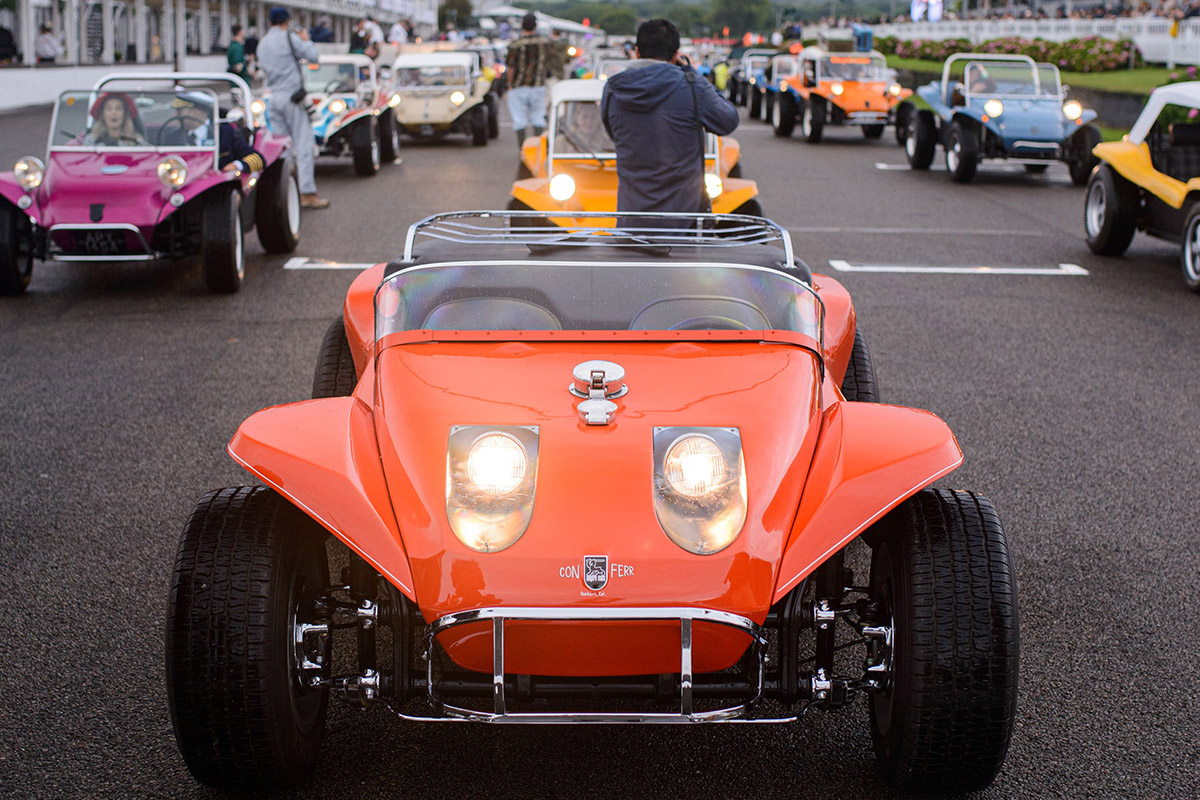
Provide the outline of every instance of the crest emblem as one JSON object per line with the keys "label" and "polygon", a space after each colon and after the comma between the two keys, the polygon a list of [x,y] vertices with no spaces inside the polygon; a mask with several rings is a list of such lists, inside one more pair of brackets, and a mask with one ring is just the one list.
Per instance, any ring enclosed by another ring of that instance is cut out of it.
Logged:
{"label": "crest emblem", "polygon": [[583,560],[583,582],[587,588],[596,591],[603,589],[608,581],[608,556],[585,556]]}

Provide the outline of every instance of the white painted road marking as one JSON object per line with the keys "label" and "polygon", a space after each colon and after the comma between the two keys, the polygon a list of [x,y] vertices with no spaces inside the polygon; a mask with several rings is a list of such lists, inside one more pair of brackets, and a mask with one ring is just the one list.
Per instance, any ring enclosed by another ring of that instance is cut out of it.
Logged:
{"label": "white painted road marking", "polygon": [[284,269],[297,270],[356,270],[361,271],[374,266],[379,262],[371,263],[338,262],[304,257],[292,257],[284,265]]}
{"label": "white painted road marking", "polygon": [[[1013,173],[1025,173],[1025,164],[988,163],[984,162],[979,165],[980,174],[1000,172]],[[882,162],[875,162],[875,169],[883,171],[915,171],[906,163],[899,164]],[[1069,176],[1056,172],[1041,176],[1045,179],[1060,182],[1064,179],[1069,180]],[[943,161],[935,160],[926,171],[933,171],[942,172],[947,171]],[[1046,166],[1050,166],[1061,162],[1051,162]]]}
{"label": "white painted road marking", "polygon": [[853,265],[843,260],[829,260],[829,266],[840,272],[905,273],[928,274],[1032,275],[1063,276],[1085,276],[1089,274],[1087,270],[1075,264],[1061,263],[1055,268],[1023,267],[996,267],[983,265],[971,266],[948,266],[944,267],[926,266],[882,265]]}

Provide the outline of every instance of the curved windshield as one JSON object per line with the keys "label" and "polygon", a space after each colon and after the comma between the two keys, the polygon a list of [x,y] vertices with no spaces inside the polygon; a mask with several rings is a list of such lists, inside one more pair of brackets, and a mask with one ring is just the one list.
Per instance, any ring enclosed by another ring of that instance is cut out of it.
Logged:
{"label": "curved windshield", "polygon": [[775,270],[736,265],[675,262],[655,263],[577,263],[569,262],[441,264],[405,269],[384,282],[376,294],[376,330],[378,342],[390,334],[411,330],[588,330],[706,331],[715,330],[780,330],[800,333],[819,341],[823,309],[816,295],[797,279]]}
{"label": "curved windshield", "polygon": [[969,95],[1008,96],[1035,96],[1039,94],[1037,77],[1034,67],[1026,63],[1018,62],[971,62],[966,66],[963,83]]}
{"label": "curved windshield", "polygon": [[51,148],[168,148],[173,150],[193,148],[209,149],[215,146],[218,108],[216,95],[207,90],[167,91],[120,91],[102,90],[65,92],[60,97],[55,111],[50,144]]}
{"label": "curved windshield", "polygon": [[616,148],[603,125],[599,103],[592,101],[570,101],[558,104],[555,115],[555,135],[553,139],[553,155],[591,155],[612,154]]}
{"label": "curved windshield", "polygon": [[399,68],[396,73],[396,85],[400,88],[454,86],[461,86],[467,84],[467,71],[464,66],[443,66],[405,67]]}
{"label": "curved windshield", "polygon": [[303,72],[306,91],[311,94],[351,93],[355,91],[360,79],[369,79],[369,68],[349,63],[321,63],[319,64],[309,64]]}
{"label": "curved windshield", "polygon": [[820,59],[820,80],[854,81],[868,82],[873,81],[884,81],[888,79],[886,61],[881,57],[863,54],[864,55],[833,55]]}

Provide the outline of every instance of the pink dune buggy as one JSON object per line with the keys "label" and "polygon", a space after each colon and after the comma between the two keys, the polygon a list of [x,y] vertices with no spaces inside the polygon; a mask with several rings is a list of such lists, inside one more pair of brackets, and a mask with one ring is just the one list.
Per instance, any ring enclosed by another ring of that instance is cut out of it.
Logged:
{"label": "pink dune buggy", "polygon": [[18,161],[12,173],[0,175],[0,294],[22,294],[29,284],[35,259],[75,262],[156,260],[200,255],[208,289],[223,293],[238,291],[244,276],[243,232],[257,227],[260,242],[269,253],[294,251],[300,236],[299,191],[289,138],[272,135],[261,121],[261,106],[243,79],[229,74],[157,73],[105,76],[92,89],[61,93],[54,111],[45,161],[31,155]]}

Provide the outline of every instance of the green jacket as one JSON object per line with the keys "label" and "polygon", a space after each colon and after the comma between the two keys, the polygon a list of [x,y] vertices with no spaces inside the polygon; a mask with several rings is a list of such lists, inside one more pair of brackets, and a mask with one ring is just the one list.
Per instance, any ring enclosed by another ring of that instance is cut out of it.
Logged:
{"label": "green jacket", "polygon": [[249,80],[251,76],[249,66],[246,62],[244,45],[236,41],[232,41],[227,50],[228,72],[235,74],[244,79]]}

